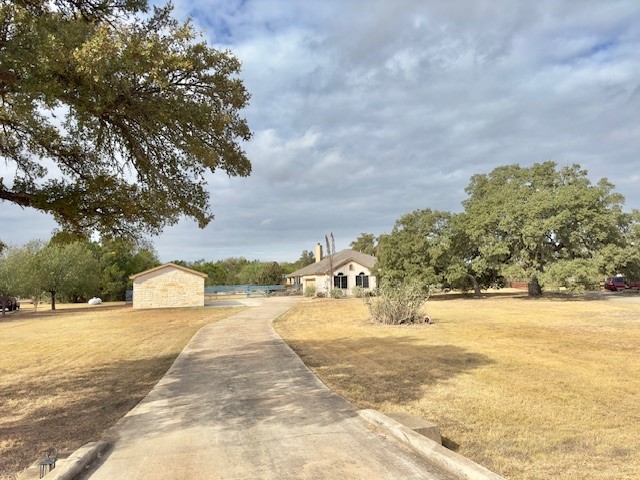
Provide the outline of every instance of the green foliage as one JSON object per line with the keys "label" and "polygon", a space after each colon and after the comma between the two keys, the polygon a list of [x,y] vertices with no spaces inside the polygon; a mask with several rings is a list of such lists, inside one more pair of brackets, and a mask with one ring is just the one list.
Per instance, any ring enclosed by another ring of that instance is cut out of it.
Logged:
{"label": "green foliage", "polygon": [[7,260],[10,264],[9,270],[10,276],[11,288],[14,294],[23,298],[29,298],[33,301],[36,308],[44,292],[39,267],[39,258],[40,252],[44,247],[44,243],[37,241],[32,241],[20,248],[10,248],[7,252]]}
{"label": "green foliage", "polygon": [[596,262],[589,259],[584,259],[579,258],[570,260],[562,260],[549,264],[541,276],[542,287],[553,288],[563,287],[574,292],[582,292],[587,289],[594,289],[598,288],[600,282],[601,276]]}
{"label": "green foliage", "polygon": [[205,261],[203,258],[190,264],[184,264],[189,268],[207,274],[205,281],[205,286],[220,285],[225,285],[226,275],[226,271],[221,262],[217,262]]}
{"label": "green foliage", "polygon": [[155,252],[151,246],[138,244],[130,240],[121,239],[117,240],[104,240],[101,245],[93,244],[95,250],[99,257],[102,274],[100,292],[100,296],[104,301],[115,300],[124,300],[127,289],[131,287],[130,275],[144,271],[159,265],[160,263]]}
{"label": "green foliage", "polygon": [[449,246],[449,235],[448,231],[452,217],[450,213],[426,209],[416,211],[403,215],[396,223],[390,234],[380,236],[378,252],[378,258],[375,269],[376,276],[383,282],[398,284],[410,281],[417,282],[425,290],[432,285],[443,283],[445,271],[450,266],[450,257],[447,253]]}
{"label": "green foliage", "polygon": [[231,257],[224,260],[220,260],[216,262],[209,262],[202,260],[190,263],[186,262],[181,262],[184,266],[207,274],[208,278],[204,281],[206,285],[278,285],[282,284],[283,278],[283,268],[276,262],[261,262],[257,260],[250,261],[241,257],[239,258]]}
{"label": "green foliage", "polygon": [[101,244],[84,240],[75,240],[71,237],[56,235],[48,245],[38,242],[32,242],[20,248],[10,248],[7,254],[12,263],[11,274],[12,285],[16,295],[32,299],[36,304],[44,292],[48,292],[53,303],[61,298],[73,302],[84,301],[93,296],[99,296],[104,300],[124,300],[126,290],[130,285],[129,275],[157,266],[159,262],[151,246],[145,245],[140,246],[131,241],[125,240],[105,241]]}
{"label": "green foliage", "polygon": [[261,263],[257,261],[251,261],[253,262],[248,262],[242,265],[237,277],[240,284],[253,284],[257,285],[260,281],[260,277],[263,267]]}
{"label": "green foliage", "polygon": [[282,268],[282,273],[286,275],[291,273],[315,262],[315,256],[313,252],[304,249],[297,261],[292,263],[288,262],[284,262],[280,264],[281,270]]}
{"label": "green foliage", "polygon": [[314,286],[307,286],[306,288],[305,286],[303,293],[304,297],[312,297],[316,296],[316,287]]}
{"label": "green foliage", "polygon": [[343,298],[344,295],[342,290],[338,288],[332,288],[329,293],[329,296],[332,298],[336,299]]}
{"label": "green foliage", "polygon": [[359,286],[354,286],[356,287],[353,287],[351,292],[353,297],[358,298],[364,298],[365,294],[365,289]]}
{"label": "green foliage", "polygon": [[34,273],[41,288],[51,295],[51,308],[55,309],[57,296],[62,295],[71,300],[86,299],[96,294],[99,287],[99,277],[95,274],[101,269],[98,261],[85,242],[76,242],[64,245],[56,244],[50,244],[38,252],[36,259],[36,269]]}
{"label": "green foliage", "polygon": [[527,168],[511,165],[496,168],[489,174],[474,175],[466,190],[470,197],[465,201],[466,231],[471,243],[477,246],[482,261],[477,263],[482,270],[501,268],[506,275],[517,272],[533,284],[544,277],[545,270],[552,265],[557,264],[553,274],[588,286],[592,282],[583,275],[571,277],[558,273],[566,269],[561,262],[569,266],[581,265],[582,270],[594,271],[597,267],[597,253],[605,248],[621,248],[624,244],[623,230],[630,219],[621,211],[623,197],[613,191],[613,187],[605,178],[593,186],[586,172],[577,165],[559,168],[552,162],[544,162]]}
{"label": "green foliage", "polygon": [[376,255],[377,247],[377,240],[374,234],[368,233],[361,233],[359,237],[355,241],[351,242],[350,247],[351,249],[367,254],[372,255]]}
{"label": "green foliage", "polygon": [[617,274],[621,274],[631,280],[640,280],[640,211],[634,209],[627,217],[627,223],[623,225],[622,232],[624,239],[623,245],[613,244],[604,245],[594,256],[598,266],[601,276],[609,276]]}
{"label": "green foliage", "polygon": [[283,274],[282,269],[277,262],[271,262],[269,263],[263,264],[262,269],[259,276],[258,283],[260,285],[280,285],[283,281]]}
{"label": "green foliage", "polygon": [[5,313],[6,303],[7,298],[13,294],[14,285],[12,279],[11,265],[7,258],[6,249],[2,249],[0,252],[0,309],[4,317]]}
{"label": "green foliage", "polygon": [[366,297],[365,301],[371,317],[372,322],[381,324],[392,325],[419,323],[423,321],[423,314],[421,314],[421,310],[428,298],[428,294],[425,294],[423,286],[420,282],[396,283],[385,282],[378,290],[378,297]]}
{"label": "green foliage", "polygon": [[296,270],[312,264],[315,262],[315,256],[313,252],[307,250],[303,250],[300,257],[296,263]]}
{"label": "green foliage", "polygon": [[200,40],[191,23],[182,24],[171,18],[171,6],[148,10],[146,0],[118,1],[60,0],[53,2],[7,0],[0,5],[0,27],[3,33],[0,49],[0,122],[3,134],[0,155],[15,175],[7,184],[0,182],[0,199],[49,212],[69,232],[85,234],[97,230],[107,236],[140,236],[145,232],[155,234],[184,215],[195,219],[202,228],[212,219],[204,180],[208,172],[221,169],[230,175],[247,176],[252,168],[239,143],[250,138],[249,128],[238,112],[247,105],[249,96],[238,76],[240,62],[228,52],[215,50]]}
{"label": "green foliage", "polygon": [[480,292],[481,287],[502,286],[505,278],[530,281],[532,295],[541,293],[541,287],[561,286],[574,290],[593,288],[605,276],[615,273],[625,274],[627,278],[640,279],[640,212],[623,213],[623,198],[605,178],[593,185],[585,172],[577,165],[559,168],[554,162],[545,162],[526,168],[515,165],[498,167],[488,174],[473,175],[466,190],[470,197],[464,202],[465,212],[458,214],[423,209],[404,215],[398,220],[390,234],[380,236],[376,269],[375,273],[382,281],[405,282],[412,279],[425,286],[436,285]]}

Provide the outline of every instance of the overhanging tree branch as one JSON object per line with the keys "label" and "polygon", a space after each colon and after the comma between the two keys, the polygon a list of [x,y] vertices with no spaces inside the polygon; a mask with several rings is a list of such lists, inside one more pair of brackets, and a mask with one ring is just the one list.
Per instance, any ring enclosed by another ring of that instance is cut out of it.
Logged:
{"label": "overhanging tree branch", "polygon": [[[137,15],[149,6],[142,0],[14,0],[0,5],[0,91],[3,101],[0,112],[2,142],[0,157],[15,165],[16,175],[0,191],[0,200],[51,212],[64,227],[77,230],[95,229],[103,233],[124,232],[131,234],[156,233],[183,215],[193,218],[203,227],[212,219],[204,178],[207,171],[223,170],[230,175],[245,176],[251,172],[251,165],[239,143],[252,135],[240,112],[250,98],[238,76],[240,64],[229,52],[217,51],[198,41],[192,26],[171,19],[171,6],[156,9],[145,19]],[[60,170],[53,175],[43,165],[52,160]]]}

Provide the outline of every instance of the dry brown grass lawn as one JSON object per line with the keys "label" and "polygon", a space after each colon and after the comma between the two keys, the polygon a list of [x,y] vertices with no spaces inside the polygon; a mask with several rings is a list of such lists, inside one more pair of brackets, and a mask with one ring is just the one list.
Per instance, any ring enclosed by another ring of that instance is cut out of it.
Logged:
{"label": "dry brown grass lawn", "polygon": [[31,306],[24,305],[20,311],[0,319],[0,479],[11,479],[40,456],[43,451],[52,446],[71,452],[88,441],[95,440],[140,401],[163,375],[181,350],[200,327],[236,312],[238,309],[203,308],[195,309],[137,310],[121,305],[107,305],[97,307],[65,308],[52,312],[43,304],[35,314]]}
{"label": "dry brown grass lawn", "polygon": [[495,296],[479,299],[445,296],[430,300],[426,307],[436,324],[394,327],[369,324],[367,311],[361,300],[314,300],[299,304],[278,320],[275,328],[325,383],[359,407],[391,411],[406,411],[438,423],[446,445],[510,479],[640,479],[640,304],[608,300],[529,299],[521,295]]}

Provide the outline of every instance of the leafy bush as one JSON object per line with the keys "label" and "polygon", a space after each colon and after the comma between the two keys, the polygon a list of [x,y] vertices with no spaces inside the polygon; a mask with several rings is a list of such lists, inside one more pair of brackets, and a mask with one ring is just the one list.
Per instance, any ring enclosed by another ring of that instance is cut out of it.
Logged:
{"label": "leafy bush", "polygon": [[334,288],[330,290],[330,297],[335,299],[344,297],[343,296],[343,294],[342,290],[337,288]]}
{"label": "leafy bush", "polygon": [[599,288],[600,276],[596,262],[589,259],[573,259],[571,260],[563,260],[557,261],[553,264],[548,266],[541,279],[544,287],[548,289],[553,286],[558,287],[564,287],[568,290],[578,293],[587,290],[594,290]]}
{"label": "leafy bush", "polygon": [[327,292],[316,292],[316,297],[319,298],[325,298],[327,296],[326,293]]}
{"label": "leafy bush", "polygon": [[357,298],[363,298],[365,294],[365,290],[361,287],[360,286],[356,286],[352,288],[352,295]]}
{"label": "leafy bush", "polygon": [[371,320],[375,323],[391,325],[418,323],[423,321],[424,315],[419,312],[429,296],[417,282],[412,282],[393,285],[386,284],[378,288],[378,297],[366,297],[365,301],[371,316]]}
{"label": "leafy bush", "polygon": [[304,288],[304,292],[303,293],[304,297],[312,297],[316,296],[316,287],[314,286],[308,286]]}

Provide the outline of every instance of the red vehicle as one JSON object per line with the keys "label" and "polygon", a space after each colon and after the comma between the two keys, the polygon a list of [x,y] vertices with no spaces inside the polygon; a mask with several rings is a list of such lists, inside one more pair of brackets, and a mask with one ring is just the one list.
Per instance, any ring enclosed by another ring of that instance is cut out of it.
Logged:
{"label": "red vehicle", "polygon": [[634,290],[640,290],[640,282],[636,281],[632,281],[634,282],[628,282],[627,284],[627,288]]}
{"label": "red vehicle", "polygon": [[629,288],[626,283],[623,277],[608,277],[605,281],[604,288],[611,291],[620,291]]}

